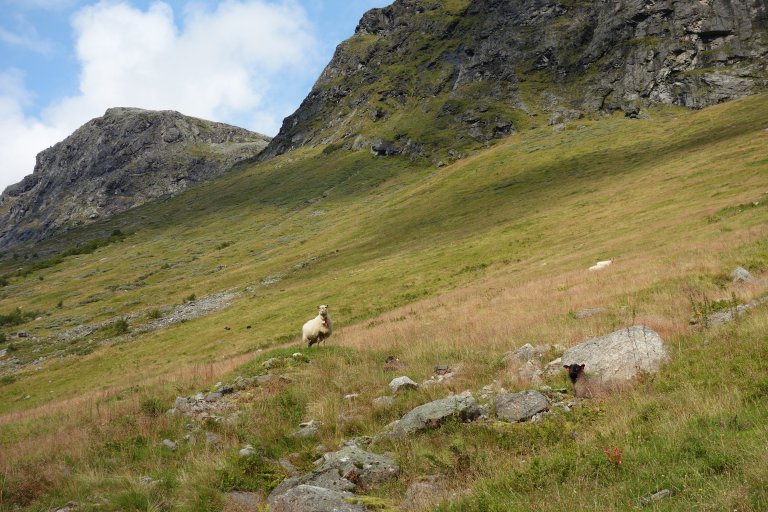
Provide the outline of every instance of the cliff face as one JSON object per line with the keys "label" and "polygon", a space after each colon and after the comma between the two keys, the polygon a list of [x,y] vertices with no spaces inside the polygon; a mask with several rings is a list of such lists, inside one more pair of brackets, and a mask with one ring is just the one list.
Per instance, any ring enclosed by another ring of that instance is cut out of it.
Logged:
{"label": "cliff face", "polygon": [[42,238],[60,231],[65,228],[106,218],[159,197],[178,193],[193,183],[219,176],[240,161],[256,156],[269,142],[269,138],[240,128],[185,116],[173,111],[152,111],[130,108],[112,108],[102,117],[91,120],[61,142],[38,154],[34,172],[18,183],[7,188],[0,197],[0,247],[8,247],[20,242]]}
{"label": "cliff face", "polygon": [[366,12],[352,38],[342,43],[300,108],[288,118],[261,158],[267,158],[304,145],[333,144],[356,150],[369,145],[376,154],[437,152],[441,143],[458,148],[504,136],[528,124],[543,122],[530,118],[542,114],[546,123],[557,124],[583,116],[620,110],[633,117],[652,104],[668,104],[696,108],[747,95],[766,86],[768,50],[768,8],[766,0],[620,0],[616,1],[540,0],[397,0],[392,6]]}

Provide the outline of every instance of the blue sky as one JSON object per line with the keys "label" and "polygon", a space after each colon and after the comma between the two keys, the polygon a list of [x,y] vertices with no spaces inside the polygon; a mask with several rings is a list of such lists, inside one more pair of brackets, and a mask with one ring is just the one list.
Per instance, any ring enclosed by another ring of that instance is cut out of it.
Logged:
{"label": "blue sky", "polygon": [[334,46],[351,35],[362,14],[369,9],[390,4],[389,0],[0,0],[0,190],[33,171],[36,154],[66,137],[78,127],[114,105],[177,110],[186,114],[229,123],[274,136],[283,118],[295,110],[333,54]]}

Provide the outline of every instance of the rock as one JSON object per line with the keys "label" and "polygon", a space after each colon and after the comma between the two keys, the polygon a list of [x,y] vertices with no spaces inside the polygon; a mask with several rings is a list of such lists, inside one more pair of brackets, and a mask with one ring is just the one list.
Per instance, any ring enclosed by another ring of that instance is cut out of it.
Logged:
{"label": "rock", "polygon": [[269,369],[277,367],[282,365],[282,361],[278,358],[271,358],[265,361],[264,361],[262,365],[265,369]]}
{"label": "rock", "polygon": [[351,492],[337,491],[317,486],[301,484],[274,498],[271,502],[269,508],[270,512],[367,512],[366,507],[348,500],[355,497]]}
{"label": "rock", "polygon": [[529,343],[526,344],[513,351],[507,352],[504,356],[503,361],[509,366],[517,365],[530,361],[534,356],[534,347]]}
{"label": "rock", "polygon": [[242,457],[246,457],[254,455],[257,453],[255,449],[250,444],[246,444],[243,448],[239,450],[239,455]]}
{"label": "rock", "polygon": [[169,439],[165,439],[162,441],[162,445],[174,452],[177,448],[177,444],[176,442]]}
{"label": "rock", "polygon": [[556,358],[556,359],[546,364],[542,372],[544,376],[551,376],[556,375],[564,371],[562,362],[562,358]]}
{"label": "rock", "polygon": [[298,437],[302,438],[315,437],[319,430],[320,422],[313,420],[308,421],[300,424],[300,429],[292,434],[293,437]]}
{"label": "rock", "polygon": [[754,278],[751,273],[742,267],[738,267],[731,272],[731,276],[733,284],[742,283],[749,283],[754,282]]}
{"label": "rock", "polygon": [[606,268],[612,264],[612,260],[602,260],[604,261],[599,261],[588,269],[590,271],[595,271],[600,270]]}
{"label": "rock", "polygon": [[388,385],[394,394],[402,390],[413,389],[418,388],[418,384],[408,377],[406,376],[401,376],[393,379]]}
{"label": "rock", "polygon": [[631,326],[604,336],[590,339],[567,350],[561,358],[561,366],[576,364],[585,364],[585,370],[588,375],[595,377],[604,383],[625,383],[636,377],[642,372],[653,373],[657,372],[661,365],[667,358],[667,352],[662,339],[657,333],[647,326]]}
{"label": "rock", "polygon": [[384,371],[395,371],[402,370],[405,366],[397,357],[393,356],[388,356],[384,364]]}
{"label": "rock", "polygon": [[372,405],[377,409],[386,409],[394,406],[395,402],[394,398],[390,396],[382,396],[376,398],[372,401]]}
{"label": "rock", "polygon": [[549,405],[548,399],[538,391],[529,390],[524,392],[502,394],[496,397],[495,402],[496,416],[503,421],[514,422],[524,421],[539,413],[548,409]]}
{"label": "rock", "polygon": [[543,372],[539,366],[532,361],[528,361],[522,365],[518,368],[517,373],[518,378],[522,380],[527,381],[532,384],[537,385],[542,383],[542,378]]}
{"label": "rock", "polygon": [[273,506],[280,496],[299,486],[308,485],[322,488],[337,492],[346,492],[383,484],[397,477],[401,468],[388,456],[373,454],[355,445],[345,447],[338,451],[324,454],[319,467],[311,472],[301,476],[287,479],[280,483],[270,494],[266,501]]}
{"label": "rock", "polygon": [[664,489],[649,496],[647,496],[641,499],[641,503],[646,506],[648,506],[665,498],[672,495],[672,492],[668,489]]}
{"label": "rock", "polygon": [[79,508],[79,503],[74,501],[71,501],[67,503],[62,507],[60,507],[53,509],[53,512],[71,512]]}
{"label": "rock", "polygon": [[450,373],[450,369],[449,365],[445,364],[439,364],[435,366],[434,370],[434,374],[437,375],[444,375]]}
{"label": "rock", "polygon": [[359,397],[360,395],[357,393],[352,393],[350,394],[344,395],[344,397],[343,398],[348,401],[353,401]]}
{"label": "rock", "polygon": [[302,353],[298,352],[297,352],[293,354],[292,353],[292,358],[297,361],[307,363],[310,361],[309,357]]}
{"label": "rock", "polygon": [[139,482],[144,485],[153,485],[158,482],[152,478],[148,476],[142,476],[139,478]]}
{"label": "rock", "polygon": [[189,398],[185,397],[180,397],[180,396],[176,398],[174,406],[175,409],[180,412],[189,412],[190,408]]}
{"label": "rock", "polygon": [[221,392],[213,392],[206,395],[205,400],[207,402],[216,402],[222,399],[223,395]]}
{"label": "rock", "polygon": [[608,311],[603,308],[589,308],[587,309],[583,309],[578,311],[574,313],[574,319],[581,320],[595,316],[604,314]]}
{"label": "rock", "polygon": [[436,428],[449,419],[455,417],[461,419],[473,416],[476,412],[477,402],[468,390],[459,395],[454,395],[419,406],[410,411],[378,436],[380,438],[401,438],[421,430],[429,428]]}
{"label": "rock", "polygon": [[228,394],[230,394],[234,392],[234,388],[232,385],[226,384],[228,385],[224,385],[218,386],[215,390],[215,392],[223,395]]}

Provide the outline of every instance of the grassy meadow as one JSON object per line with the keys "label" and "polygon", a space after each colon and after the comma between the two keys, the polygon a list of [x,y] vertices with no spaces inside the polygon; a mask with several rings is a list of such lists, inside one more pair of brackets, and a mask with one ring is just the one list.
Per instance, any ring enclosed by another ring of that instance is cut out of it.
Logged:
{"label": "grassy meadow", "polygon": [[[431,399],[492,384],[515,390],[529,387],[502,363],[503,353],[527,343],[568,345],[633,324],[648,324],[665,338],[672,357],[666,368],[634,389],[601,401],[585,401],[569,412],[554,412],[535,424],[457,423],[373,448],[393,453],[403,472],[395,483],[369,490],[372,510],[396,510],[410,483],[429,475],[445,475],[445,484],[428,510],[768,510],[768,405],[768,309],[760,306],[733,323],[715,327],[689,325],[696,314],[747,302],[767,294],[768,236],[768,95],[760,95],[693,112],[668,107],[637,121],[618,116],[578,121],[555,134],[551,127],[532,127],[444,167],[400,157],[376,158],[366,151],[303,149],[264,163],[242,165],[219,179],[96,225],[78,229],[25,253],[6,254],[0,265],[7,284],[0,289],[3,363],[15,357],[19,365],[0,365],[0,510],[50,510],[75,500],[79,510],[241,510],[225,494],[232,490],[266,493],[287,474],[276,461],[287,456],[298,469],[311,469],[318,443],[331,450],[353,436],[372,435],[412,408]],[[292,380],[252,388],[238,397],[239,416],[231,422],[198,422],[165,414],[177,395],[189,395],[242,375],[263,374],[262,361],[300,350],[311,360],[275,370]],[[459,369],[457,377],[445,384],[398,395],[392,409],[378,410],[370,404],[396,375],[382,367],[387,355],[396,355],[407,365],[403,373],[420,382],[441,362]],[[322,302],[329,304],[336,331],[322,347],[300,347],[300,328]],[[141,329],[183,307],[225,293],[230,297],[218,311],[145,332]],[[308,418],[323,421],[318,439],[297,439],[288,435]],[[741,265],[758,277],[752,284],[732,284],[729,273]],[[52,256],[89,239],[104,242],[58,259]],[[664,488],[672,495],[645,506],[640,499]],[[606,313],[577,321],[577,310],[602,307]],[[608,269],[588,273],[587,268],[602,259],[614,260]],[[256,457],[237,457],[246,442],[257,448]],[[183,440],[175,452],[160,446],[164,438]],[[546,382],[553,387],[566,387],[565,374]],[[216,443],[206,442],[206,431],[219,437]]]}

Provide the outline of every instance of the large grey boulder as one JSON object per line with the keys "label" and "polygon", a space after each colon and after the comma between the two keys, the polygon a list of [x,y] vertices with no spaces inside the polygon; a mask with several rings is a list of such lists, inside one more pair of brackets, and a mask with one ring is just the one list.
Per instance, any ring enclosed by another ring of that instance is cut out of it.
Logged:
{"label": "large grey boulder", "polygon": [[322,464],[316,469],[309,473],[284,480],[269,495],[267,503],[274,504],[278,497],[299,486],[305,485],[319,487],[337,492],[345,492],[361,489],[384,483],[398,476],[400,468],[390,457],[372,453],[362,449],[355,445],[345,447],[338,451],[324,454]]}
{"label": "large grey boulder", "polygon": [[401,419],[393,424],[389,430],[380,434],[379,438],[400,438],[424,429],[437,427],[447,420],[452,417],[458,417],[462,419],[473,419],[480,414],[476,400],[468,390],[461,394],[454,395],[419,406],[406,413]]}
{"label": "large grey boulder", "polygon": [[539,413],[547,410],[549,406],[549,401],[545,396],[537,391],[531,390],[515,393],[507,393],[497,396],[495,402],[496,416],[503,421],[514,422],[524,421]]}
{"label": "large grey boulder", "polygon": [[607,335],[590,339],[569,349],[561,356],[561,365],[585,364],[585,371],[590,375],[605,383],[620,383],[629,381],[642,373],[656,373],[668,356],[663,339],[648,326],[633,326],[619,330]]}
{"label": "large grey boulder", "polygon": [[316,486],[302,484],[293,488],[274,499],[269,508],[270,512],[367,512],[365,507],[348,499],[354,497],[353,493],[332,490]]}

